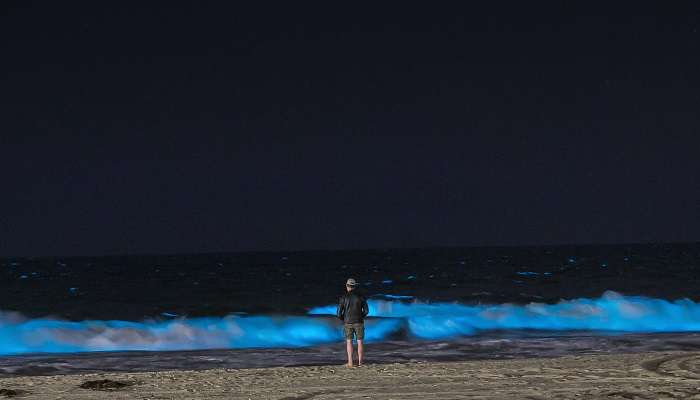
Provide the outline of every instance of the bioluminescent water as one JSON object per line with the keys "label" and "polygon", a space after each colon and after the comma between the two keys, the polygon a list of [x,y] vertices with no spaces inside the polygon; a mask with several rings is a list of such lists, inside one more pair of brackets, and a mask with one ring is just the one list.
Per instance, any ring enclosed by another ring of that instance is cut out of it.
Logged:
{"label": "bioluminescent water", "polygon": [[[641,297],[623,296],[614,292],[606,292],[601,298],[565,300],[555,304],[532,303],[525,305],[506,304],[494,305],[464,305],[456,303],[439,303],[435,304],[415,302],[411,303],[387,301],[370,301],[370,316],[383,318],[389,317],[402,319],[410,335],[422,339],[442,339],[456,336],[471,335],[480,331],[529,329],[538,330],[579,330],[633,332],[683,332],[700,330],[700,304],[686,299],[671,302],[666,300]],[[310,314],[332,314],[335,310],[335,305],[311,309]]]}
{"label": "bioluminescent water", "polygon": [[[203,349],[296,347],[338,342],[342,340],[340,322],[334,318],[335,304],[311,309],[307,316],[232,316],[204,318],[186,318],[137,322],[121,321],[91,321],[73,322],[54,319],[26,319],[15,313],[0,313],[0,354],[142,350],[154,351]],[[410,339],[446,339],[483,333],[493,330],[594,331],[605,332],[679,332],[700,331],[700,304],[687,300],[670,301],[652,298],[623,296],[613,292],[608,292],[599,298],[566,300],[555,304],[533,303],[525,305],[506,304],[486,305],[467,305],[455,303],[432,303],[416,301],[369,300],[370,318],[367,322],[367,341],[382,341],[398,335]]]}

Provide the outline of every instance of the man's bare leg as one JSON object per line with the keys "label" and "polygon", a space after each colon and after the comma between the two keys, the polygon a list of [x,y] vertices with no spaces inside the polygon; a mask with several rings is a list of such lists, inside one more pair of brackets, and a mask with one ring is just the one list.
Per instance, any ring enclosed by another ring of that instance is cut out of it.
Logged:
{"label": "man's bare leg", "polygon": [[351,367],[353,366],[353,347],[352,340],[346,340],[346,346],[348,362],[346,366]]}
{"label": "man's bare leg", "polygon": [[363,365],[363,340],[359,340],[358,338],[357,342],[358,350],[357,349],[358,355],[358,365],[361,366]]}

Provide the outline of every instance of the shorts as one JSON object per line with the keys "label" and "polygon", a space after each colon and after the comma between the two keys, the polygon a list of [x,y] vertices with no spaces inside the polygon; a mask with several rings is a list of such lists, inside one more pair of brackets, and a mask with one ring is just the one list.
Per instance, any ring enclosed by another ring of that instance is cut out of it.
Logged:
{"label": "shorts", "polygon": [[350,324],[344,324],[344,336],[346,340],[352,340],[354,335],[357,340],[364,340],[364,323],[352,323]]}

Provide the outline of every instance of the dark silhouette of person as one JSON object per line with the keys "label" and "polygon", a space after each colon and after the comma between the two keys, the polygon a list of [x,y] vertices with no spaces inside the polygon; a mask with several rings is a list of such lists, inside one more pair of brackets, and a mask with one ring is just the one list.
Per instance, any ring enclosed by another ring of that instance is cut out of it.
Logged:
{"label": "dark silhouette of person", "polygon": [[363,366],[363,342],[365,333],[364,320],[367,316],[369,312],[368,304],[365,298],[356,291],[357,282],[351,278],[346,281],[346,293],[340,298],[337,310],[337,317],[343,321],[344,325],[343,332],[346,340],[347,360],[348,358],[347,367],[353,367],[353,337],[357,342],[358,366]]}

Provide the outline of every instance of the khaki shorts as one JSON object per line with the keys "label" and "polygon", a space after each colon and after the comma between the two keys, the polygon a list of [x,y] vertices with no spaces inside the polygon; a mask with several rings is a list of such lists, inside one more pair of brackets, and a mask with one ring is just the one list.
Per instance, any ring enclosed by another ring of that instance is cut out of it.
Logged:
{"label": "khaki shorts", "polygon": [[357,340],[364,340],[364,332],[365,332],[363,323],[352,323],[350,324],[344,324],[344,336],[346,340],[352,340],[354,335]]}

